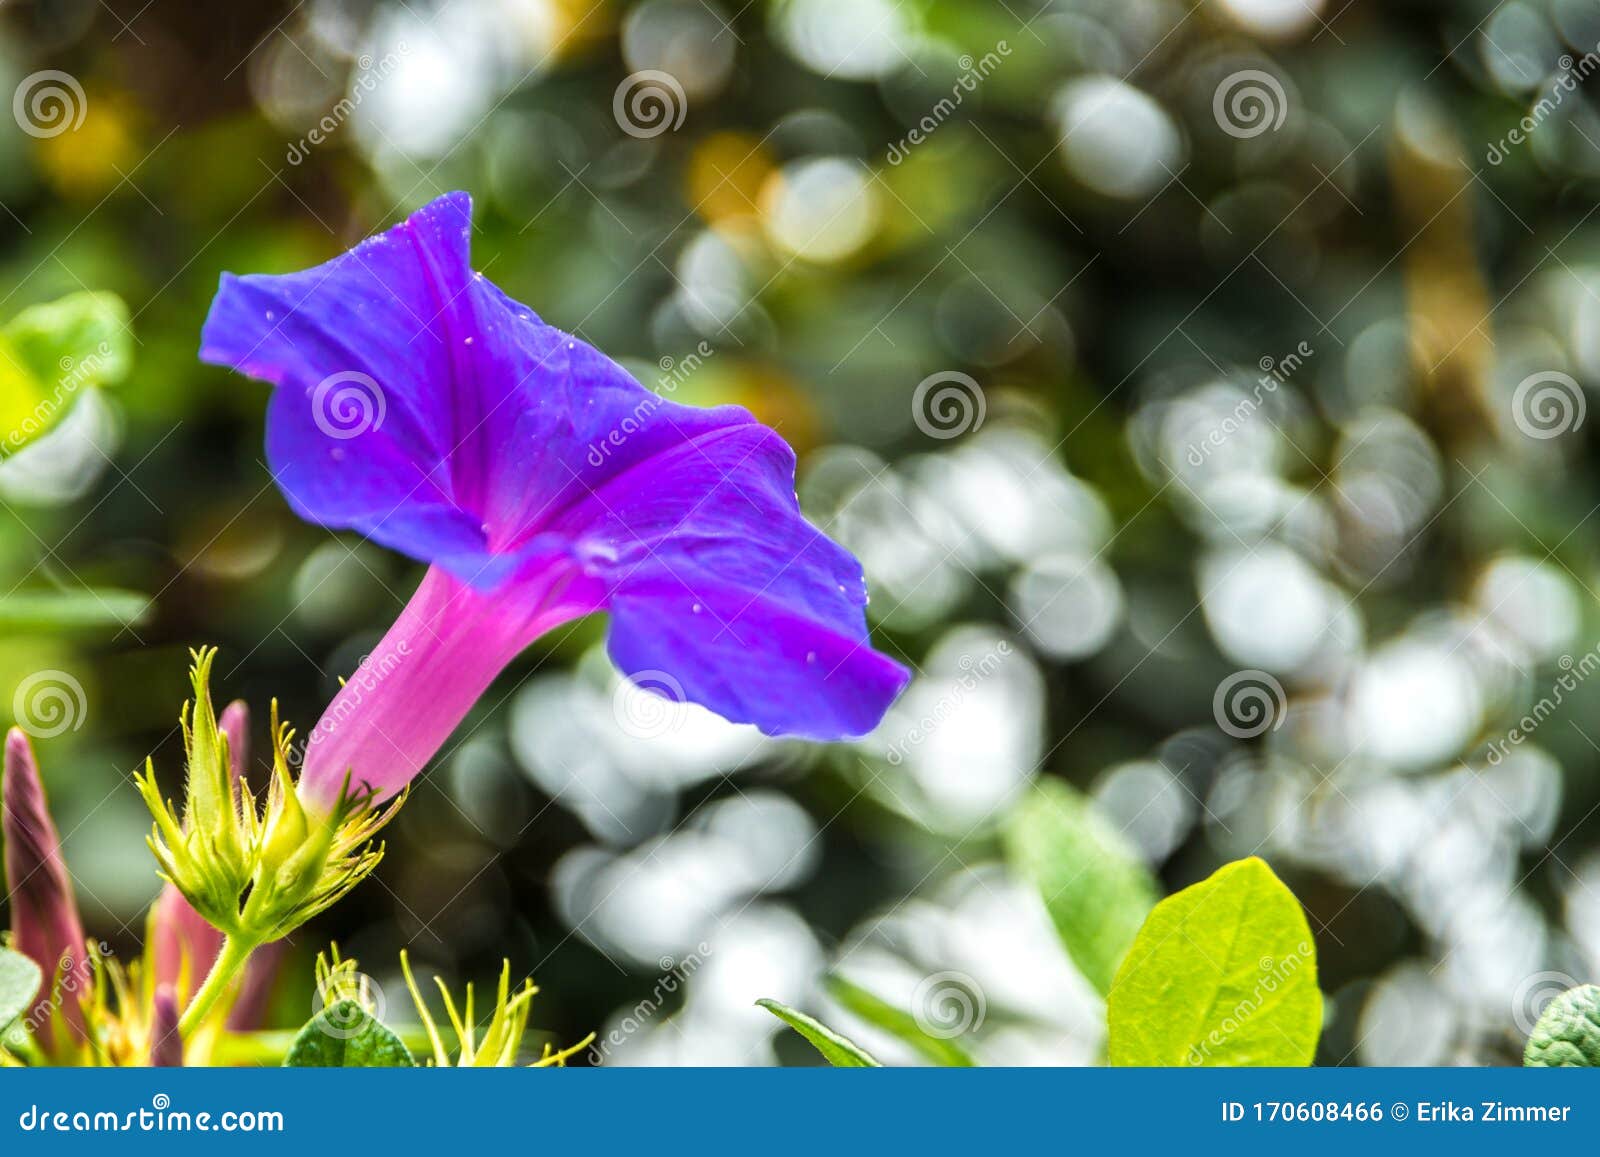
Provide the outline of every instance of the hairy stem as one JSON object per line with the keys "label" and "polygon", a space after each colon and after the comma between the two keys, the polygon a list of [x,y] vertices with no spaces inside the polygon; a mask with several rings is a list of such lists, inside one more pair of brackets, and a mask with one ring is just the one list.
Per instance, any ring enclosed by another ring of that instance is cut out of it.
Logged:
{"label": "hairy stem", "polygon": [[234,935],[225,937],[215,962],[202,985],[196,992],[183,1015],[179,1027],[180,1035],[186,1042],[204,1022],[258,945],[253,941]]}

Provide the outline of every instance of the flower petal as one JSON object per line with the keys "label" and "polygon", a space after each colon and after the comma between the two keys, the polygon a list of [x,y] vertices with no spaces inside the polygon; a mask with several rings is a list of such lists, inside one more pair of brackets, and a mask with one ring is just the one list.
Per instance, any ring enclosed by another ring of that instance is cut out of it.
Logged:
{"label": "flower petal", "polygon": [[275,384],[266,440],[270,464],[289,502],[303,518],[333,527],[350,528],[423,561],[452,556],[464,572],[487,561],[481,513],[484,472],[479,444],[496,400],[494,383],[506,382],[495,341],[477,339],[503,324],[504,302],[469,267],[470,198],[457,193],[437,200],[397,227],[318,267],[287,275],[224,276],[202,334],[201,357]]}
{"label": "flower petal", "polygon": [[910,677],[906,668],[871,649],[864,617],[866,586],[858,561],[801,516],[793,493],[793,452],[771,431],[751,423],[674,452],[672,467],[652,475],[652,485],[625,495],[609,492],[608,515],[596,530],[619,537],[624,526],[643,550],[617,569],[607,607],[613,613],[608,651],[621,670],[659,691],[663,672],[682,685],[684,696],[735,722],[751,723],[767,733],[830,740],[858,737],[872,730]]}

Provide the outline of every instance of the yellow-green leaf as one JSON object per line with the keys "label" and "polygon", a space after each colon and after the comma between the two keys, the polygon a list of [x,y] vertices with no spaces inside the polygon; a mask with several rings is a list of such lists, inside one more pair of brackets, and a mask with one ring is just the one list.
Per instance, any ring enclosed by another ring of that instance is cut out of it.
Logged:
{"label": "yellow-green leaf", "polygon": [[1107,1001],[1110,1063],[1121,1066],[1301,1066],[1311,1064],[1322,1025],[1322,998],[1317,982],[1314,942],[1299,901],[1262,860],[1253,857],[1226,865],[1206,880],[1166,898],[1150,913],[1116,976]]}

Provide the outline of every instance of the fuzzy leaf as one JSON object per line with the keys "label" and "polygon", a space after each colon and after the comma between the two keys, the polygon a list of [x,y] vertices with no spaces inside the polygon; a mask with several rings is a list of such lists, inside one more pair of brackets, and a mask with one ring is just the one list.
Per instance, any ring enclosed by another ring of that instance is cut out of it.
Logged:
{"label": "fuzzy leaf", "polygon": [[1037,887],[1060,938],[1077,967],[1102,995],[1108,992],[1118,967],[1158,897],[1155,882],[1134,847],[1078,792],[1059,780],[1041,780],[1012,813],[1002,834],[1006,855],[1012,869]]}
{"label": "fuzzy leaf", "polygon": [[857,1045],[812,1017],[770,998],[763,998],[755,1002],[793,1028],[817,1049],[820,1054],[834,1067],[881,1067],[880,1063]]}
{"label": "fuzzy leaf", "polygon": [[1322,997],[1317,984],[1315,948],[1301,904],[1263,861],[1254,857],[1225,865],[1206,880],[1166,898],[1151,912],[1118,972],[1108,997],[1109,1059],[1117,1066],[1305,1066],[1312,1061],[1322,1024]]}
{"label": "fuzzy leaf", "polygon": [[337,1001],[319,1013],[299,1031],[284,1061],[285,1067],[415,1067],[415,1061],[406,1046],[393,1032],[370,1015],[354,1000],[344,999]]}
{"label": "fuzzy leaf", "polygon": [[1600,987],[1591,984],[1572,988],[1556,997],[1546,1006],[1529,1037],[1524,1054],[1524,1065],[1528,1067],[1600,1067]]}
{"label": "fuzzy leaf", "polygon": [[[36,964],[24,954],[0,947],[0,1030],[4,1030],[29,1010],[38,994],[42,983],[42,975]],[[0,1031],[0,1044],[6,1034]]]}

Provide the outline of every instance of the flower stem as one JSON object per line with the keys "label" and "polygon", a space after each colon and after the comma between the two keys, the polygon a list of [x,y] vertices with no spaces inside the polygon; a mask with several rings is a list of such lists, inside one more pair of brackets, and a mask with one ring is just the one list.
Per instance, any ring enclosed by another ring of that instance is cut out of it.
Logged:
{"label": "flower stem", "polygon": [[184,1013],[179,1026],[180,1035],[185,1041],[201,1026],[256,947],[256,943],[236,935],[228,935],[224,939],[216,960],[202,985],[196,992]]}

